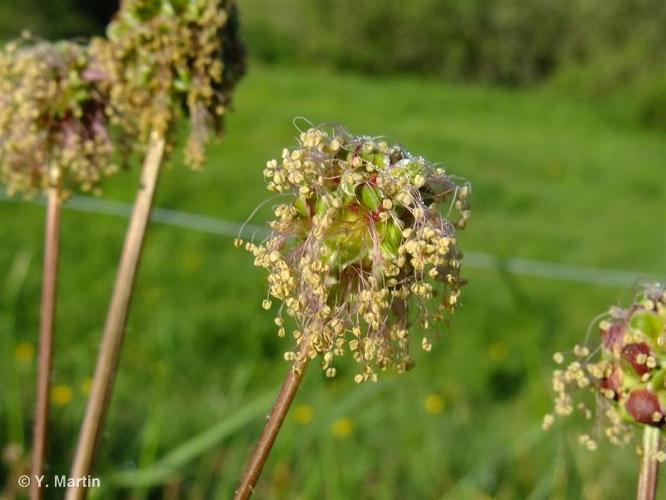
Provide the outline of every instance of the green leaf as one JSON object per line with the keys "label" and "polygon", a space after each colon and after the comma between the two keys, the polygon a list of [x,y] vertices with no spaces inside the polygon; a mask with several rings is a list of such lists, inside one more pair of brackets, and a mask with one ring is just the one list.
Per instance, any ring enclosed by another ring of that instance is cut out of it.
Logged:
{"label": "green leaf", "polygon": [[214,426],[187,441],[167,454],[148,469],[140,470],[119,471],[113,474],[109,480],[112,485],[118,487],[126,487],[149,486],[163,483],[172,475],[194,460],[210,450],[218,446],[221,441],[239,430],[244,428],[248,423],[266,412],[278,389],[274,389],[263,394],[251,402],[224,418]]}

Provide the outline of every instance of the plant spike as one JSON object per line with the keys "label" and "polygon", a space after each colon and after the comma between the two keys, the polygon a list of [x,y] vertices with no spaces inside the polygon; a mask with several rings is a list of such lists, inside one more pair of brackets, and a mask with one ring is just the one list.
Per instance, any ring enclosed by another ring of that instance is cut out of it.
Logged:
{"label": "plant spike", "polygon": [[57,186],[62,199],[66,199],[76,190],[100,194],[100,183],[120,170],[113,160],[115,150],[105,113],[109,97],[90,70],[95,63],[88,47],[72,42],[36,42],[27,33],[22,40],[9,42],[0,52],[0,128],[0,181],[5,184],[10,195],[21,193],[27,196],[46,192],[51,187]]}
{"label": "plant spike", "polygon": [[[280,338],[285,336],[287,327],[284,311],[296,323],[292,333],[297,347],[286,352],[284,358],[292,365],[265,429],[251,458],[235,498],[239,500],[250,496],[309,361],[321,356],[321,367],[329,378],[337,374],[334,360],[349,350],[362,369],[353,378],[358,383],[378,380],[378,371],[392,369],[400,373],[414,366],[410,351],[410,310],[415,307],[421,329],[428,330],[451,314],[458,304],[460,290],[464,282],[460,274],[462,254],[457,245],[456,229],[465,227],[470,214],[468,203],[471,185],[456,180],[423,158],[414,156],[403,148],[365,136],[354,136],[342,128],[313,127],[301,134],[296,149],[283,151],[281,161],[269,160],[264,173],[270,190],[287,197],[286,202],[276,205],[271,237],[261,243],[248,242],[243,246],[255,256],[255,265],[268,269],[269,296],[283,302],[275,321]],[[428,352],[432,348],[431,335],[421,338],[421,347]],[[440,214],[441,208],[458,214],[454,221]],[[263,302],[264,309],[271,309],[272,301],[267,297]],[[438,294],[439,304],[433,307]]]}
{"label": "plant spike", "polygon": [[151,134],[157,133],[167,139],[167,151],[173,148],[180,117],[187,116],[189,128],[184,153],[185,163],[194,168],[203,168],[206,148],[212,135],[222,133],[226,114],[231,104],[232,90],[245,71],[245,51],[238,34],[238,11],[234,0],[125,0],[114,20],[107,28],[107,38],[93,39],[91,49],[99,63],[96,70],[104,79],[112,98],[110,110],[112,121],[133,137],[138,137],[138,144],[148,144]]}
{"label": "plant spike", "polygon": [[[629,308],[612,307],[597,324],[601,336],[597,346],[576,345],[573,351],[574,360],[553,372],[553,389],[556,393],[554,412],[544,417],[544,429],[550,429],[556,416],[568,416],[578,411],[587,419],[593,419],[593,412],[583,400],[578,401],[575,393],[582,390],[593,393],[598,415],[606,426],[598,425],[598,433],[615,445],[624,446],[632,441],[635,429],[642,429],[644,435],[642,467],[639,479],[638,500],[654,498],[657,482],[658,464],[666,460],[666,451],[662,448],[661,437],[666,420],[666,288],[658,283],[644,286]],[[598,437],[582,434],[578,441],[591,451],[596,450]],[[554,359],[559,366],[565,362],[565,355],[556,352]]]}
{"label": "plant spike", "polygon": [[[92,472],[97,448],[111,400],[134,283],[151,211],[163,156],[175,146],[177,129],[182,117],[187,116],[191,128],[184,160],[193,167],[201,167],[205,159],[205,150],[211,134],[222,132],[224,115],[230,103],[232,90],[244,69],[244,52],[238,38],[236,6],[233,0],[194,0],[186,2],[176,2],[169,0],[124,0],[116,17],[107,30],[108,39],[95,39],[90,48],[97,62],[94,71],[111,97],[108,109],[112,122],[118,125],[128,137],[138,137],[138,150],[145,151],[143,174],[119,266],[85,417],[80,433],[71,478],[85,478]],[[86,498],[86,486],[73,486],[67,490],[66,498],[70,500]]]}
{"label": "plant spike", "polygon": [[[99,192],[100,181],[118,171],[111,159],[114,149],[108,130],[104,112],[108,97],[89,74],[92,61],[87,47],[71,42],[48,43],[34,40],[28,33],[20,40],[8,43],[0,52],[0,177],[10,194],[21,193],[25,196],[46,193],[47,209],[39,345],[31,472],[34,479],[43,475],[47,454],[50,395],[55,325],[61,205],[74,191]],[[42,490],[38,481],[32,481],[29,494],[33,500],[42,499]]]}

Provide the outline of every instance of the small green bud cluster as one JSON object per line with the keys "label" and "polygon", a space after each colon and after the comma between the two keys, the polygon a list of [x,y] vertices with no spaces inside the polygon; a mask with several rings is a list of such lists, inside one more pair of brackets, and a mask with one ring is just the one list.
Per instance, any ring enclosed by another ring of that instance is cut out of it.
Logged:
{"label": "small green bud cluster", "polygon": [[78,44],[67,42],[52,43],[40,42],[31,44],[28,34],[22,40],[7,44],[0,52],[0,181],[5,183],[10,194],[21,192],[30,195],[50,187],[60,187],[64,198],[76,188],[89,192],[95,190],[103,178],[116,173],[117,167],[112,163],[113,146],[108,131],[105,113],[106,97],[98,88],[88,74],[90,58],[87,48]]}
{"label": "small green bud cluster", "polygon": [[184,111],[190,118],[190,131],[185,151],[185,161],[193,167],[201,167],[205,159],[205,150],[212,132],[218,133],[222,131],[224,115],[230,103],[232,89],[244,72],[244,50],[238,35],[237,10],[232,0],[125,0],[116,18],[108,27],[107,39],[95,39],[92,43],[92,50],[97,60],[97,70],[108,87],[112,121],[145,144],[153,133],[168,137],[174,130],[178,115]]}
{"label": "small green bud cluster", "polygon": [[[289,201],[276,206],[271,236],[261,244],[246,243],[245,247],[255,255],[255,264],[269,271],[269,295],[283,302],[276,320],[280,337],[285,335],[284,312],[295,319],[298,328],[292,332],[298,347],[284,355],[298,369],[307,359],[322,355],[322,369],[331,377],[337,373],[332,361],[348,349],[362,368],[355,378],[356,382],[377,381],[377,370],[393,369],[403,373],[413,365],[410,349],[410,311],[413,307],[422,329],[427,331],[457,307],[463,282],[460,273],[462,254],[457,245],[456,227],[463,228],[470,216],[468,200],[472,188],[465,182],[458,183],[443,170],[399,147],[368,137],[353,136],[343,129],[312,128],[301,134],[297,149],[283,151],[281,161],[269,160],[264,173],[269,190],[288,196]],[[424,350],[431,350],[431,336],[425,335],[420,342]],[[439,212],[441,207],[458,215],[451,221]],[[264,308],[271,308],[271,299],[264,300]]]}
{"label": "small green bud cluster", "polygon": [[[568,416],[578,409],[588,418],[592,418],[592,411],[582,402],[576,403],[572,390],[581,389],[591,390],[596,396],[595,401],[608,422],[603,434],[613,443],[621,445],[631,441],[631,426],[651,426],[663,428],[666,420],[666,291],[662,285],[649,285],[638,294],[634,302],[628,309],[612,308],[598,323],[601,339],[600,345],[591,353],[587,346],[576,346],[573,352],[575,359],[564,368],[555,370],[553,374],[553,388],[556,394],[554,413],[559,416]],[[590,449],[596,448],[596,441],[591,436],[583,435],[580,440]],[[560,365],[564,362],[564,355],[556,353],[553,360]],[[553,415],[547,415],[544,422],[546,428],[553,423]],[[658,459],[666,459],[664,452],[660,452]]]}

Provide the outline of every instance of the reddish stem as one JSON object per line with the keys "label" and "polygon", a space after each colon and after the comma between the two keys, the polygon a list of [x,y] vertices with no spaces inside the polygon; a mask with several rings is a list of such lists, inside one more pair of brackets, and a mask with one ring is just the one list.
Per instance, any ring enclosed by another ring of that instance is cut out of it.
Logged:
{"label": "reddish stem", "polygon": [[267,460],[282,424],[291,405],[302,381],[307,367],[307,361],[297,369],[291,368],[283,384],[267,422],[246,467],[241,483],[235,493],[234,500],[245,500],[251,497],[258,479]]}
{"label": "reddish stem", "polygon": [[58,187],[50,187],[48,191],[45,236],[45,247],[40,318],[40,334],[35,413],[34,424],[31,474],[33,479],[30,492],[30,499],[37,500],[42,499],[42,490],[38,482],[34,479],[43,475],[47,452],[48,430],[48,422],[50,410],[50,394],[54,338],[58,267],[61,218],[61,208],[60,191]]}
{"label": "reddish stem", "polygon": [[659,463],[655,456],[660,448],[661,440],[660,429],[656,427],[645,425],[643,437],[643,452],[637,492],[637,500],[655,500],[657,491],[659,468]]}

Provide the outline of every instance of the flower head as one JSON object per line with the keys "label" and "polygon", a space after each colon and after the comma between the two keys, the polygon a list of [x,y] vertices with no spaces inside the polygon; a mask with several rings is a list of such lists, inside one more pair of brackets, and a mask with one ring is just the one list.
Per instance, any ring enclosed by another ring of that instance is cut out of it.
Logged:
{"label": "flower head", "polygon": [[107,32],[108,40],[96,39],[91,45],[98,62],[96,73],[104,80],[108,81],[111,95],[111,111],[114,121],[143,143],[147,142],[151,134],[167,135],[175,130],[176,117],[183,111],[190,119],[190,130],[185,155],[186,162],[195,167],[201,167],[205,158],[204,152],[211,132],[221,132],[224,115],[230,103],[232,89],[244,72],[244,48],[239,39],[237,10],[232,0],[125,0],[115,19],[109,26]]}
{"label": "flower head", "polygon": [[347,417],[343,417],[335,420],[332,424],[331,429],[333,436],[339,439],[343,439],[349,437],[353,433],[355,425],[353,420]]}
{"label": "flower head", "polygon": [[60,186],[65,197],[77,188],[90,192],[107,176],[114,174],[118,170],[112,161],[113,145],[109,136],[105,113],[106,97],[89,75],[90,55],[86,47],[70,42],[47,43],[41,42],[33,43],[27,38],[7,44],[0,53],[0,180],[6,184],[10,194],[21,192],[31,194],[53,186]]}
{"label": "flower head", "polygon": [[[403,148],[364,136],[354,136],[343,129],[312,128],[301,134],[298,146],[292,150],[284,149],[281,160],[270,160],[264,172],[269,189],[286,197],[286,202],[276,206],[271,236],[261,244],[247,243],[245,247],[255,255],[255,264],[268,270],[269,295],[283,302],[276,320],[280,337],[285,335],[284,313],[294,318],[298,328],[292,333],[299,347],[284,356],[298,367],[308,359],[321,355],[323,368],[328,376],[335,376],[334,358],[350,351],[363,368],[355,378],[357,382],[377,379],[376,369],[393,368],[402,373],[413,365],[410,353],[410,318],[418,319],[423,330],[429,330],[457,306],[463,280],[460,275],[462,255],[457,245],[456,227],[463,228],[469,217],[468,197],[472,188],[466,183],[460,183],[426,160],[412,155]],[[420,339],[424,351],[432,347],[430,335]],[[441,214],[440,207],[457,214],[455,221]],[[263,307],[271,308],[271,301],[267,297]]]}
{"label": "flower head", "polygon": [[[554,413],[558,416],[567,416],[579,410],[589,419],[594,412],[582,400],[578,402],[576,391],[581,390],[592,392],[595,396],[597,411],[607,423],[603,432],[612,443],[621,445],[631,441],[633,427],[646,425],[662,428],[666,422],[666,290],[663,286],[656,284],[645,287],[636,297],[633,304],[627,309],[612,307],[598,323],[599,333],[598,345],[591,351],[589,347],[577,345],[573,351],[574,359],[563,369],[556,369],[553,374],[553,388],[556,394]],[[584,434],[580,441],[590,449],[597,448],[594,438]],[[556,364],[564,364],[565,357],[557,352],[554,357]],[[544,421],[545,427],[550,427],[553,421],[553,415],[547,415]]]}
{"label": "flower head", "polygon": [[23,363],[28,363],[32,362],[35,356],[35,349],[32,343],[26,342],[21,342],[17,344],[15,351],[15,357],[18,362]]}
{"label": "flower head", "polygon": [[71,387],[65,384],[61,384],[53,387],[51,393],[52,401],[58,406],[66,406],[72,401],[73,397],[73,391]]}

